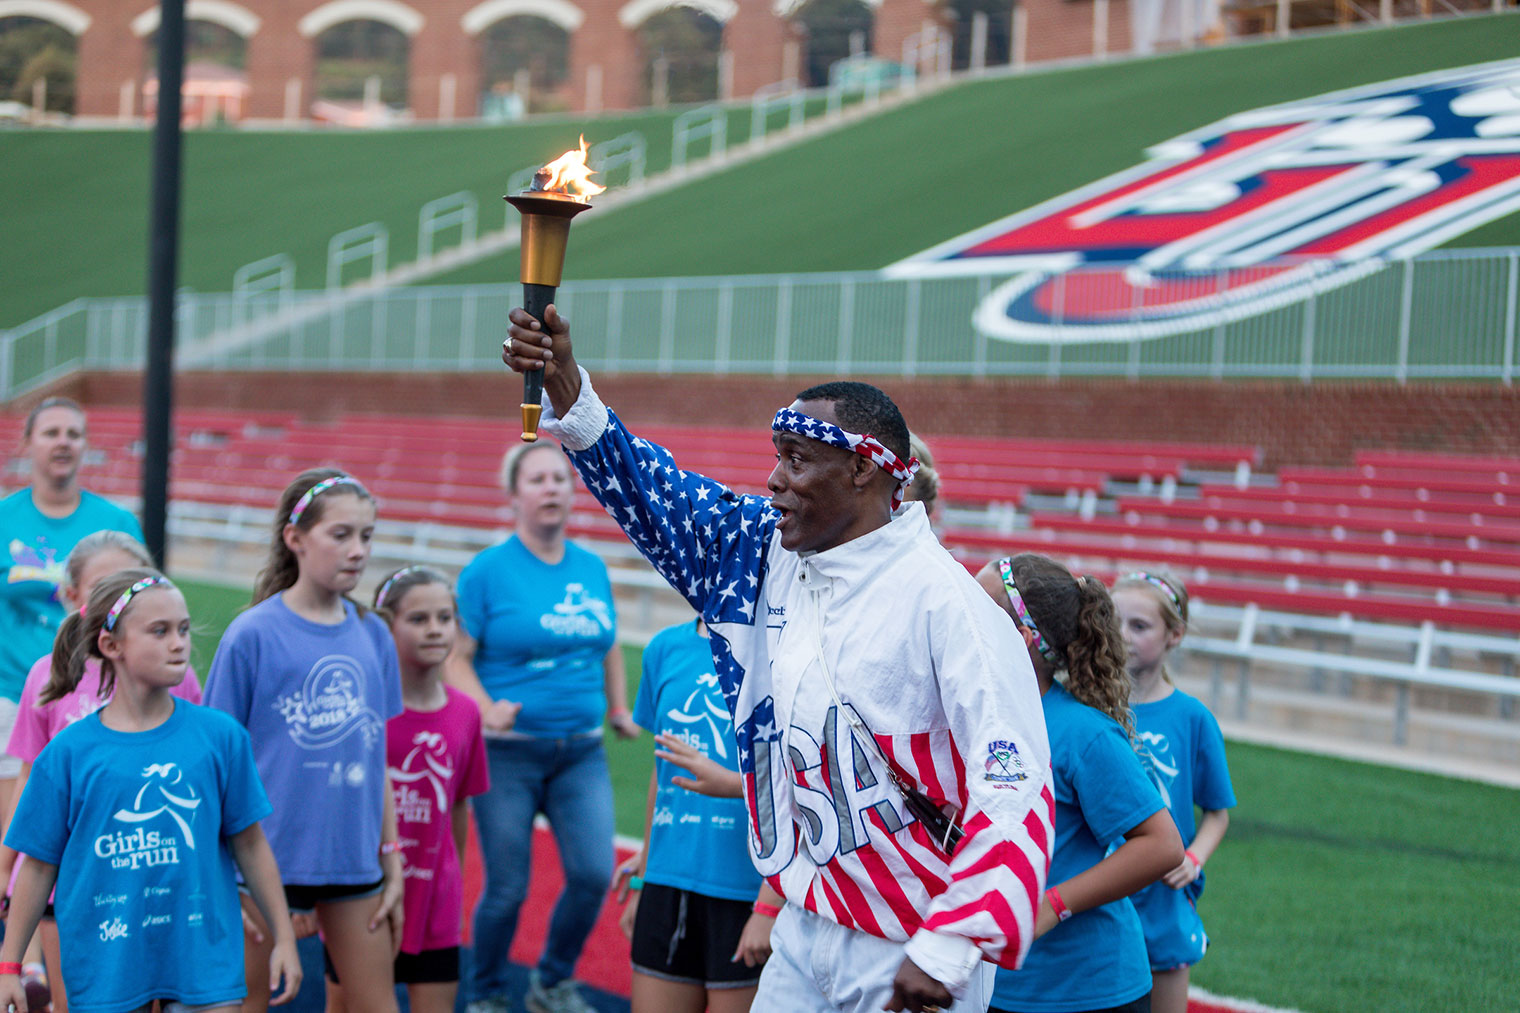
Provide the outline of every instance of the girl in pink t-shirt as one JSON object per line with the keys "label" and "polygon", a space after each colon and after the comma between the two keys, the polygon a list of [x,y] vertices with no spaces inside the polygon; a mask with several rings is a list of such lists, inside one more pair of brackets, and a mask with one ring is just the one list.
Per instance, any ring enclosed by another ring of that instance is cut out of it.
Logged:
{"label": "girl in pink t-shirt", "polygon": [[[470,697],[442,683],[443,665],[457,637],[455,597],[446,576],[431,568],[413,565],[394,572],[380,584],[373,607],[390,623],[399,661],[404,711],[387,722],[387,764],[393,793],[404,865],[404,934],[395,964],[395,983],[407,985],[410,1008],[416,1013],[452,1013],[459,979],[459,951],[462,940],[463,894],[462,867],[467,825],[466,799],[488,790],[488,774],[479,708]],[[328,961],[328,1013],[341,1013],[346,1009],[334,969]]]}
{"label": "girl in pink t-shirt", "polygon": [[[90,658],[78,683],[71,691],[63,686],[50,687],[52,654],[39,658],[29,671],[19,703],[18,717],[4,751],[22,762],[12,801],[18,800],[41,750],[65,727],[99,710],[111,697],[101,695],[99,659]],[[146,549],[133,537],[117,530],[103,530],[80,539],[65,560],[65,582],[60,589],[65,606],[71,610],[82,607],[100,580],[123,569],[154,566]],[[58,929],[49,905],[39,929],[42,955],[50,972],[50,984],[54,1013],[67,1013],[68,1007],[60,966]],[[0,876],[7,884],[7,898],[21,864],[15,851],[0,847]],[[201,684],[188,666],[182,683],[170,691],[173,695],[193,703],[201,701]]]}

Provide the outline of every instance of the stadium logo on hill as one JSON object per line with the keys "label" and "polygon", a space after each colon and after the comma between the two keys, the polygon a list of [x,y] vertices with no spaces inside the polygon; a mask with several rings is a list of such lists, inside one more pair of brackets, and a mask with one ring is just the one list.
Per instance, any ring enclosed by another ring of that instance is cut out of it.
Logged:
{"label": "stadium logo on hill", "polygon": [[1131,340],[1187,333],[1260,314],[1375,273],[1390,258],[1408,257],[1520,208],[1520,60],[1508,60],[1406,78],[1240,113],[1149,149],[1144,163],[947,242],[885,269],[893,277],[1016,274],[982,300],[975,312],[975,326],[992,336],[1012,341],[1061,342]]}

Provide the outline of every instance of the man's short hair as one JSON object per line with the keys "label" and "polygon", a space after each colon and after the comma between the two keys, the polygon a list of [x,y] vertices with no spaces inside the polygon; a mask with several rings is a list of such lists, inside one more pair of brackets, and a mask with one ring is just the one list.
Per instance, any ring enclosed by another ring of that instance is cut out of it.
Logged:
{"label": "man's short hair", "polygon": [[807,388],[795,396],[797,401],[827,401],[833,403],[835,413],[842,427],[853,432],[871,435],[895,454],[905,465],[910,457],[910,437],[908,427],[899,409],[885,392],[870,384],[852,381],[834,381]]}

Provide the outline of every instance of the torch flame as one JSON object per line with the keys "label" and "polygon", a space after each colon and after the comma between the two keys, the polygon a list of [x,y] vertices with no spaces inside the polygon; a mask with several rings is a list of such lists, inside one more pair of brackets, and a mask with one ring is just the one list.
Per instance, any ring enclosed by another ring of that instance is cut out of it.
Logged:
{"label": "torch flame", "polygon": [[586,164],[587,146],[582,134],[578,149],[572,149],[539,170],[535,175],[532,186],[533,190],[562,192],[584,201],[605,191],[606,187],[594,183],[589,178],[592,172]]}

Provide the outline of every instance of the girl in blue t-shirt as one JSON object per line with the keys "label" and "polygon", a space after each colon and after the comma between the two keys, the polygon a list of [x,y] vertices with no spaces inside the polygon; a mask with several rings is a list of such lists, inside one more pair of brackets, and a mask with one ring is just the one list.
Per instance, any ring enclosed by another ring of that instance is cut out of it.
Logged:
{"label": "girl in blue t-shirt", "polygon": [[0,960],[0,1008],[26,1009],[18,962],[56,885],[55,909],[68,994],[74,1008],[114,1013],[139,1013],[160,1002],[164,1010],[236,1010],[246,994],[241,920],[234,866],[241,872],[255,905],[277,930],[260,966],[259,992],[285,985],[276,1002],[286,1002],[298,990],[302,971],[274,856],[258,822],[270,812],[245,731],[224,715],[176,700],[170,691],[183,680],[189,661],[190,621],[181,592],[157,571],[134,567],[99,580],[82,611],[71,613],[60,626],[52,662],[56,683],[76,687],[90,658],[100,661],[100,692],[111,697],[100,710],[62,730],[37,757],[6,842],[28,858],[19,870]]}
{"label": "girl in blue t-shirt", "polygon": [[[747,843],[748,818],[744,803],[737,797],[708,797],[677,786],[670,776],[680,766],[661,757],[650,777],[643,851],[619,869],[619,900],[628,899],[619,923],[631,942],[633,1013],[709,1010],[713,1013],[744,1013],[750,1009],[770,946],[769,939],[782,899],[764,884],[750,859]],[[704,622],[698,618],[660,631],[646,647],[633,719],[639,725],[671,739],[737,776],[738,765],[732,718],[719,689]]]}
{"label": "girl in blue t-shirt", "polygon": [[[283,493],[276,511],[270,555],[256,583],[252,607],[233,620],[220,642],[205,686],[205,704],[228,712],[249,730],[259,771],[274,806],[265,828],[284,877],[286,899],[304,933],[318,925],[352,1008],[377,1013],[398,1010],[393,987],[393,958],[402,935],[404,878],[393,801],[386,769],[386,721],[402,710],[396,649],[387,624],[349,598],[369,558],[376,514],[374,498],[355,478],[331,468],[301,473]],[[262,1009],[263,990],[253,988],[267,945],[267,924],[245,903],[251,928],[248,967],[250,999],[244,1010]]]}
{"label": "girl in blue t-shirt", "polygon": [[[992,561],[978,573],[978,582],[1015,621],[1026,643],[1039,683],[1051,747],[1056,837],[1046,891],[1033,925],[1034,943],[1018,971],[997,970],[992,1010],[1055,1013],[1090,1011],[1141,1013],[1149,1010],[1150,977],[1142,931],[1129,895],[1174,868],[1183,856],[1177,831],[1133,748],[1124,649],[1112,602],[1104,585],[1094,577],[1075,577],[1054,561],[1032,553]],[[1023,763],[1016,753],[994,759],[1015,776]]]}
{"label": "girl in blue t-shirt", "polygon": [[[1173,686],[1164,659],[1182,641],[1187,625],[1188,595],[1182,583],[1169,575],[1136,571],[1117,580],[1113,593],[1127,650],[1137,733],[1150,774],[1172,815],[1187,848],[1183,860],[1162,878],[1133,896],[1144,929],[1153,979],[1152,1008],[1160,1013],[1185,1013],[1190,967],[1202,958],[1208,940],[1195,905],[1203,889],[1203,866],[1220,843],[1229,824],[1229,810],[1236,803],[1226,763],[1224,745],[1217,722],[1202,702]],[[1195,805],[1203,814],[1195,824]]]}

